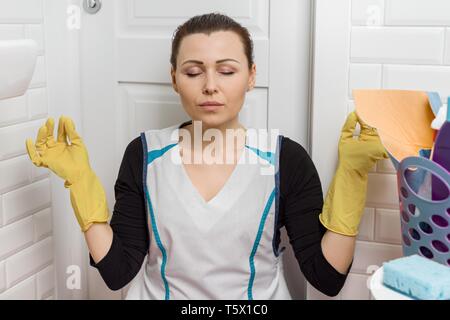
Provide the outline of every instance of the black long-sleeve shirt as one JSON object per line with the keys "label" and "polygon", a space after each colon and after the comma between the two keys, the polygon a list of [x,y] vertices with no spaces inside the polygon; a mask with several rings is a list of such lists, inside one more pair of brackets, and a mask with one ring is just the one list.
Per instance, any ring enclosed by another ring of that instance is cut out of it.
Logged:
{"label": "black long-sleeve shirt", "polygon": [[[321,240],[326,230],[320,222],[318,217],[322,210],[323,204],[323,197],[320,180],[316,169],[306,150],[298,143],[286,137],[283,137],[280,156],[280,195],[279,212],[277,224],[278,229],[285,227],[292,247],[301,270],[310,284],[323,293],[330,296],[336,296],[343,286],[348,274],[342,274],[333,268],[325,258],[321,248]],[[126,148],[115,186],[115,196],[116,200],[110,225],[113,231],[113,239],[111,247],[105,257],[96,264],[90,256],[90,265],[98,269],[107,286],[113,290],[118,290],[130,282],[139,271],[149,248],[149,233],[146,216],[145,199],[143,188],[143,150],[141,138],[137,136]],[[279,234],[275,240],[279,243]]]}

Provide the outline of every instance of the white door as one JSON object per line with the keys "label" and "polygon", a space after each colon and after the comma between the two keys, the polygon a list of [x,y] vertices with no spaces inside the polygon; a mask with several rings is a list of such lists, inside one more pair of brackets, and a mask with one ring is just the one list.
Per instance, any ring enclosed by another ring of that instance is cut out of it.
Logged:
{"label": "white door", "polygon": [[[143,130],[161,128],[178,123],[188,118],[183,110],[178,96],[171,86],[169,57],[171,38],[176,27],[194,15],[217,11],[227,14],[248,28],[254,40],[257,77],[255,89],[248,93],[240,118],[244,125],[259,128],[279,128],[283,134],[297,141],[308,149],[309,129],[308,125],[310,26],[310,1],[228,0],[103,0],[101,10],[94,15],[83,12],[80,33],[81,45],[81,94],[83,135],[88,148],[92,165],[105,186],[110,210],[115,205],[113,189],[125,146]],[[289,249],[286,255],[287,275],[294,298],[304,298],[304,282],[295,258]],[[89,298],[120,298],[126,291],[113,293],[107,289],[96,270],[89,267]]]}

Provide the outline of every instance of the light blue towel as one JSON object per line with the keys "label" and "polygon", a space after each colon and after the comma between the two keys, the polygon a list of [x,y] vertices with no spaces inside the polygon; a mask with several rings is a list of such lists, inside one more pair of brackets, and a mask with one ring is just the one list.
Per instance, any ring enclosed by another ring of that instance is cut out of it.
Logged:
{"label": "light blue towel", "polygon": [[383,263],[383,282],[386,286],[417,299],[430,300],[445,300],[450,299],[450,267],[444,265],[418,255],[411,255]]}

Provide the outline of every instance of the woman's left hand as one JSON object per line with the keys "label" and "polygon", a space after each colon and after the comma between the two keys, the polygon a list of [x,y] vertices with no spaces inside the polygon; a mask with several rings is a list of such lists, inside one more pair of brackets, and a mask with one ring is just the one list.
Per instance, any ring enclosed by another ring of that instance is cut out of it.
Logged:
{"label": "woman's left hand", "polygon": [[[361,174],[367,174],[377,161],[383,159],[387,159],[388,155],[385,148],[383,146],[375,128],[370,127],[366,124],[357,116],[356,112],[352,112],[348,116],[346,121],[342,129],[339,145],[339,167],[345,170],[351,170],[356,171]],[[361,128],[360,135],[355,137],[353,136],[357,123],[359,123]]]}
{"label": "woman's left hand", "polygon": [[[348,117],[342,129],[339,145],[339,164],[327,194],[322,212],[319,217],[322,224],[328,229],[336,233],[348,236],[356,236],[358,233],[359,226],[364,210],[365,205],[368,180],[368,172],[373,167],[377,160],[388,158],[388,154],[383,146],[375,129],[370,127],[359,119],[354,111],[348,115]],[[361,127],[361,131],[359,137],[353,137],[356,126],[359,121]]]}

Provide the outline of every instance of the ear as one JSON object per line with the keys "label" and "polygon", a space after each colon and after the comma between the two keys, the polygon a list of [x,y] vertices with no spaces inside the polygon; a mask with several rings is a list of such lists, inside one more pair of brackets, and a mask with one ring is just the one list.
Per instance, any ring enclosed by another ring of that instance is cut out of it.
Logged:
{"label": "ear", "polygon": [[178,93],[178,89],[176,81],[176,73],[174,69],[173,68],[172,66],[171,70],[171,74],[172,86],[174,90]]}
{"label": "ear", "polygon": [[256,77],[256,66],[253,62],[252,68],[250,69],[250,73],[248,83],[248,87],[247,91],[249,91],[253,89],[255,85]]}

